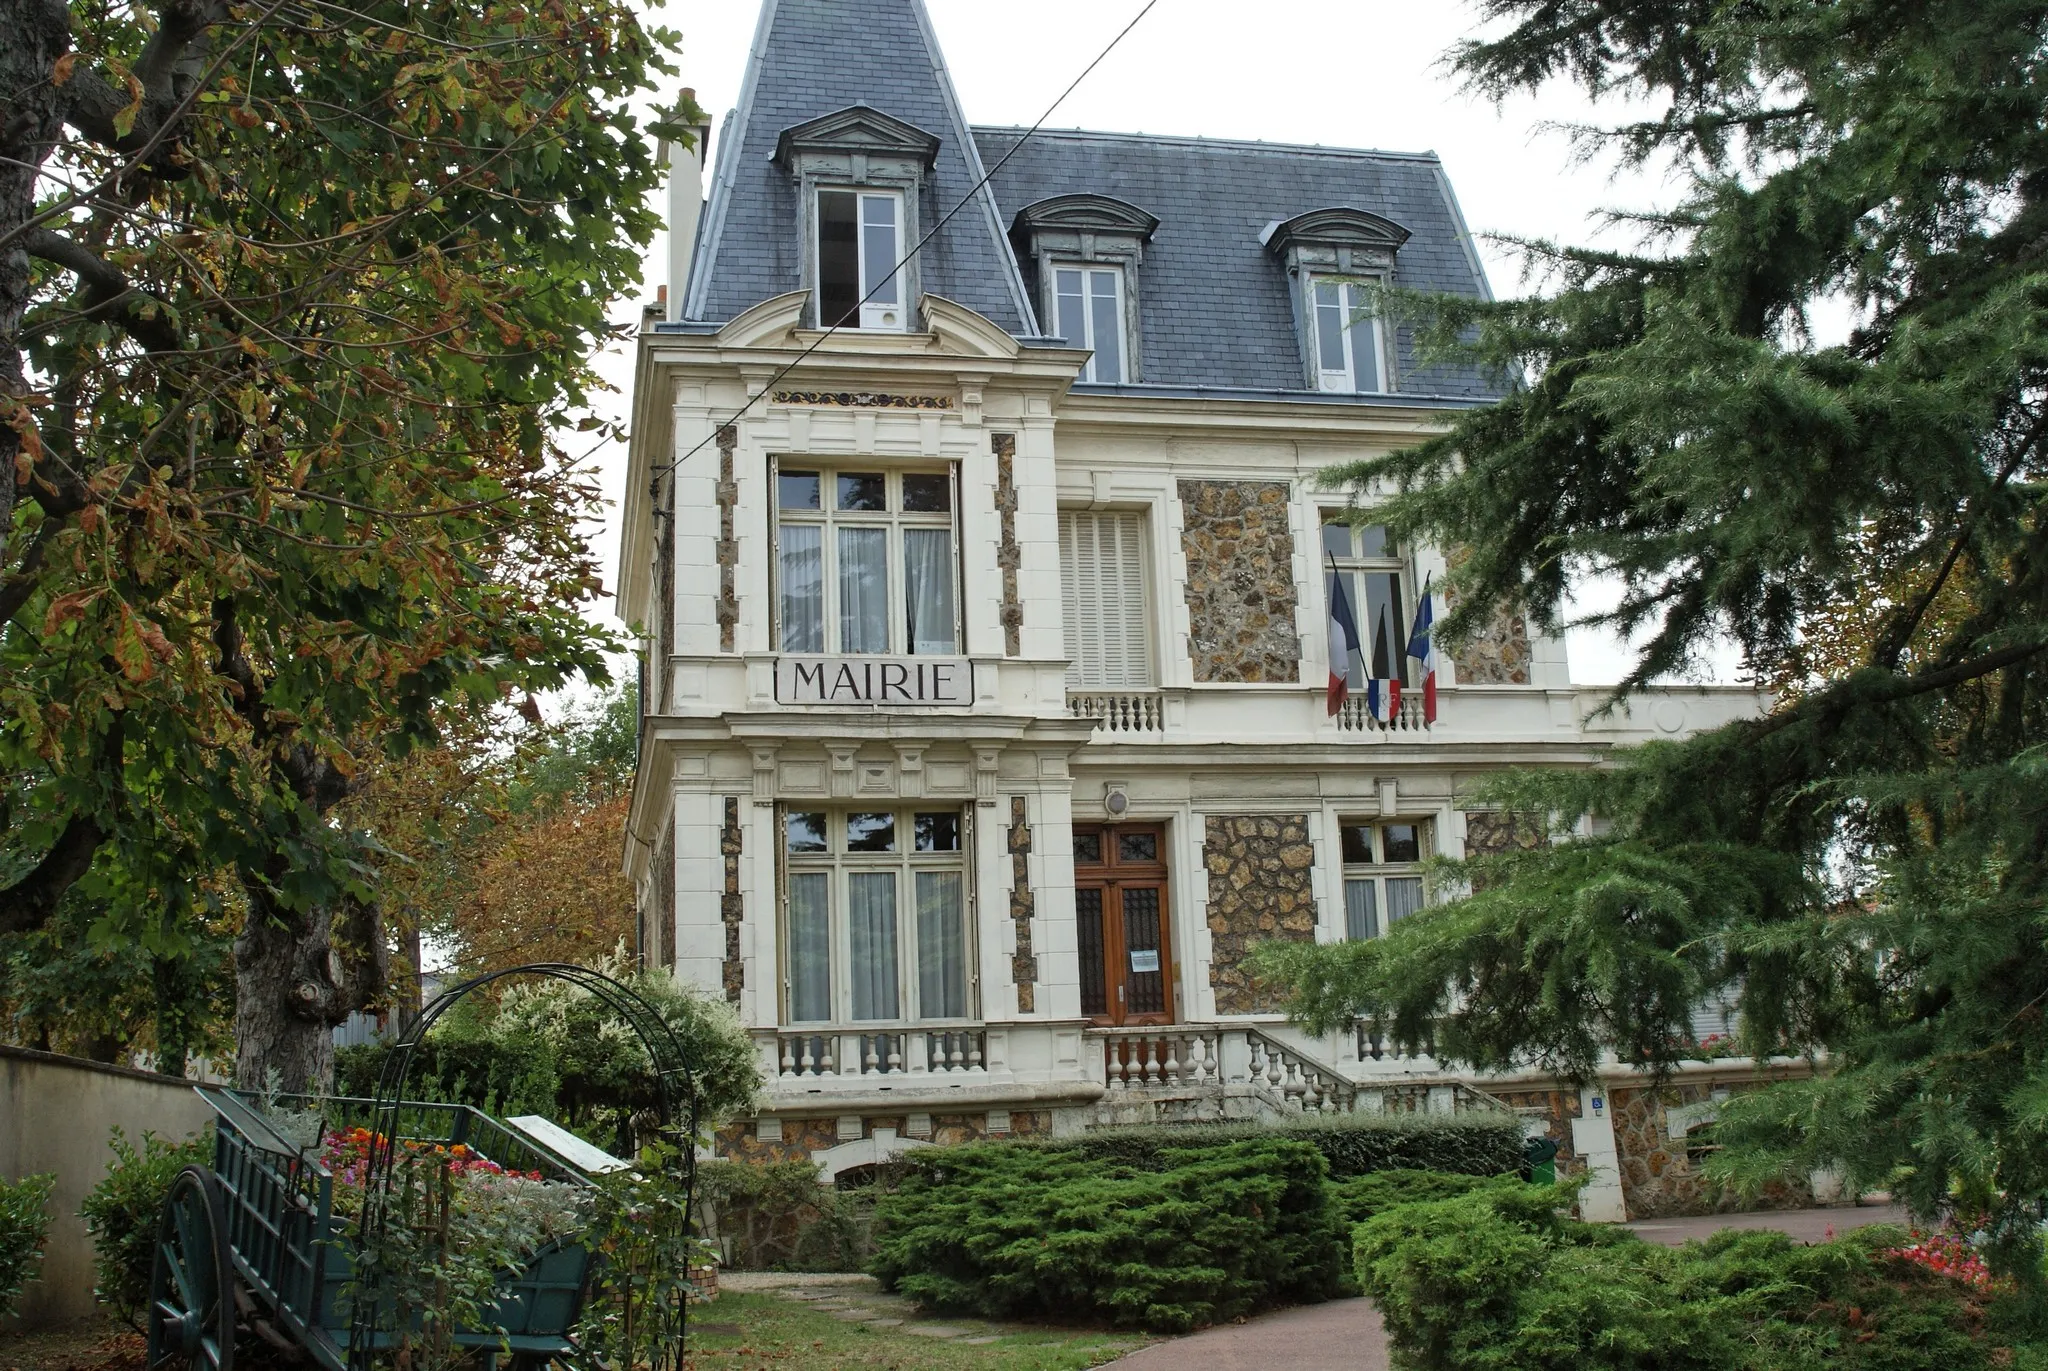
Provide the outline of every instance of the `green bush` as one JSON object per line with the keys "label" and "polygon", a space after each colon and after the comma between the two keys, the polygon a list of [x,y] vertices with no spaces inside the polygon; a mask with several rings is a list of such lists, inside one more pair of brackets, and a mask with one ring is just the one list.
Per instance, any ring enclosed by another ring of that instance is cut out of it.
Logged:
{"label": "green bush", "polygon": [[155,1239],[162,1210],[177,1173],[188,1165],[209,1163],[214,1148],[210,1131],[183,1143],[170,1143],[145,1130],[138,1150],[116,1125],[108,1141],[114,1157],[101,1181],[89,1192],[81,1210],[93,1240],[95,1255],[95,1295],[100,1301],[112,1305],[121,1317],[133,1323],[147,1300]]}
{"label": "green bush", "polygon": [[1347,1223],[1355,1225],[1402,1204],[1425,1202],[1453,1198],[1493,1183],[1492,1178],[1463,1174],[1407,1169],[1397,1169],[1334,1179],[1330,1183],[1333,1198]]}
{"label": "green bush", "polygon": [[1626,1232],[1562,1218],[1575,1187],[1533,1187],[1502,1178],[1451,1198],[1395,1206],[1362,1224],[1355,1235],[1358,1279],[1379,1308],[1399,1364],[1420,1371],[1795,1371],[1971,1371],[2048,1365],[2048,1348],[2011,1347],[1986,1334],[1982,1293],[1883,1253],[1904,1240],[1898,1229],[1863,1229],[1838,1242],[1802,1247],[1778,1232],[1730,1230],[1679,1250],[1643,1243]]}
{"label": "green bush", "polygon": [[12,1183],[0,1178],[0,1317],[6,1317],[39,1264],[49,1225],[47,1202],[55,1186],[54,1174],[28,1175]]}
{"label": "green bush", "polygon": [[803,1160],[771,1164],[720,1161],[699,1165],[696,1189],[701,1212],[712,1216],[717,1236],[727,1249],[726,1265],[732,1269],[819,1272],[854,1272],[863,1270],[874,1255],[875,1206],[886,1184],[843,1189],[819,1184],[817,1167]]}
{"label": "green bush", "polygon": [[1309,1142],[1326,1158],[1331,1176],[1342,1178],[1395,1169],[1489,1176],[1518,1171],[1523,1163],[1523,1136],[1518,1118],[1504,1113],[1443,1115],[1313,1115],[1280,1125],[1243,1123],[1103,1129],[1072,1137],[1027,1145],[1143,1169],[1155,1167],[1163,1150],[1218,1146],[1243,1141],[1283,1138]]}
{"label": "green bush", "polygon": [[1194,1149],[1166,1148],[1137,1166],[1100,1159],[1083,1149],[980,1144],[912,1153],[899,1189],[880,1198],[877,1273],[886,1284],[938,1310],[1005,1318],[1022,1316],[1177,1331],[1242,1316],[1276,1303],[1325,1299],[1345,1289],[1344,1226],[1326,1188],[1327,1164],[1318,1150],[1296,1139],[1262,1138]]}

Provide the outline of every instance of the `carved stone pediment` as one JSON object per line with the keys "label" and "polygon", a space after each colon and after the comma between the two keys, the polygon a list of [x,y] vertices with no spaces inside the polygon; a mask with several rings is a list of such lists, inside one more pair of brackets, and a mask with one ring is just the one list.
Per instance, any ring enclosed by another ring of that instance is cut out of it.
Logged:
{"label": "carved stone pediment", "polygon": [[864,104],[849,107],[787,128],[780,133],[773,161],[784,168],[794,169],[801,155],[809,153],[842,154],[862,153],[872,157],[913,160],[928,169],[934,164],[940,143],[939,137],[901,119]]}
{"label": "carved stone pediment", "polygon": [[1390,255],[1399,250],[1411,236],[1410,231],[1385,217],[1368,211],[1339,206],[1313,210],[1284,221],[1275,221],[1261,234],[1261,241],[1272,251],[1284,255],[1294,248],[1351,249]]}

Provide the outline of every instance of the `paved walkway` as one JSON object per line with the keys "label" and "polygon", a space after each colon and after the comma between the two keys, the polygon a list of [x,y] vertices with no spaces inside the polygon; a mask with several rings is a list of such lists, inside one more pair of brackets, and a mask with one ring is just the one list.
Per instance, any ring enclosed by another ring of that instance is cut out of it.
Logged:
{"label": "paved walkway", "polygon": [[[1220,1327],[1148,1347],[1107,1365],[1119,1371],[1251,1371],[1387,1371],[1388,1346],[1379,1315],[1367,1299],[1351,1299],[1286,1310],[1237,1325]],[[1873,1223],[1904,1223],[1904,1211],[1889,1205],[1712,1216],[1639,1222],[1628,1226],[1646,1240],[1675,1246],[1726,1228],[1778,1230],[1805,1242],[1824,1241],[1830,1229],[1836,1234]]]}

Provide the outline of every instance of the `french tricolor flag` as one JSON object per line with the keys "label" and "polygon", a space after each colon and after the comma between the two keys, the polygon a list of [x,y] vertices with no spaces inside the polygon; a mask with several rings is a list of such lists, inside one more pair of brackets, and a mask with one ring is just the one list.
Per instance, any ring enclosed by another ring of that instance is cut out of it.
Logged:
{"label": "french tricolor flag", "polygon": [[1437,717],[1437,683],[1436,656],[1433,641],[1433,597],[1430,591],[1430,580],[1426,578],[1406,655],[1420,661],[1423,672],[1423,712],[1425,725],[1433,725]]}
{"label": "french tricolor flag", "polygon": [[1336,571],[1333,561],[1329,578],[1328,621],[1329,678],[1326,710],[1331,717],[1337,715],[1346,701],[1352,681],[1362,674],[1361,641],[1356,619],[1344,585],[1345,578]]}

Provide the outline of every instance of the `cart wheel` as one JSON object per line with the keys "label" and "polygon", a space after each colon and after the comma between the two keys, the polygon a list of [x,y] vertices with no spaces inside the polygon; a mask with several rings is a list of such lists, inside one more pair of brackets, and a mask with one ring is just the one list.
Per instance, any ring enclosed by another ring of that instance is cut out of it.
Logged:
{"label": "cart wheel", "polygon": [[180,1172],[172,1185],[160,1222],[151,1276],[146,1362],[151,1371],[180,1361],[196,1371],[232,1371],[235,1327],[234,1274],[227,1241],[226,1216],[217,1178],[206,1167],[190,1166]]}

